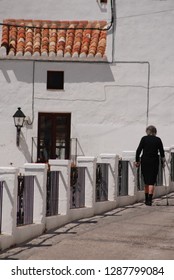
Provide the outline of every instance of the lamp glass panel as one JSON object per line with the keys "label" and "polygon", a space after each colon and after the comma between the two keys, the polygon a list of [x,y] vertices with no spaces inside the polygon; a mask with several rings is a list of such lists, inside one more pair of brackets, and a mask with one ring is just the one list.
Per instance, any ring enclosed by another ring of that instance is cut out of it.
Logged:
{"label": "lamp glass panel", "polygon": [[24,122],[24,118],[22,117],[16,117],[14,118],[15,126],[19,126],[22,127]]}

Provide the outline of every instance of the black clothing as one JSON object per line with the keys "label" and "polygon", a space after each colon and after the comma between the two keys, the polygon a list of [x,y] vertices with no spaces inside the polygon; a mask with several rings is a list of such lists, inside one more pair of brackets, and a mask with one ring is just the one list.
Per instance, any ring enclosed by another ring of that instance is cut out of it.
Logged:
{"label": "black clothing", "polygon": [[147,205],[152,206],[152,200],[153,194],[149,194],[148,202]]}
{"label": "black clothing", "polygon": [[145,204],[148,205],[149,201],[149,194],[147,193],[145,193]]}
{"label": "black clothing", "polygon": [[136,162],[140,162],[140,155],[143,150],[143,153],[141,159],[141,168],[144,180],[145,185],[153,185],[155,184],[158,172],[159,164],[159,156],[158,152],[160,153],[161,159],[165,157],[163,145],[161,139],[158,137],[153,135],[143,136],[136,151]]}

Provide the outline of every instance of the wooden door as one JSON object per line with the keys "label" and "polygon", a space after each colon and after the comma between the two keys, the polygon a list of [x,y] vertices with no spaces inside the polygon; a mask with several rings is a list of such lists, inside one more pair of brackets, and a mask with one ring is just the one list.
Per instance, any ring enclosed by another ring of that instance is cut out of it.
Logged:
{"label": "wooden door", "polygon": [[37,161],[40,162],[48,162],[49,159],[69,159],[70,157],[70,136],[71,118],[71,114],[69,113],[39,113],[38,124],[38,142]]}

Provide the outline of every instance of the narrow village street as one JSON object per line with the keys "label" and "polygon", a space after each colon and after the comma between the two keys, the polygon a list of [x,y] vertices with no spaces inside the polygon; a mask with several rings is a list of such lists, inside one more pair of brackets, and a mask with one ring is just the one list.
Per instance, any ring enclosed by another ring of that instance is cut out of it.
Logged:
{"label": "narrow village street", "polygon": [[59,260],[105,260],[116,260],[120,259],[125,260],[129,260],[133,259],[140,260],[163,260],[174,260],[174,194],[170,194],[168,201],[169,203],[168,207],[166,197],[155,199],[152,207],[146,206],[142,203],[138,203],[129,206],[118,208],[99,216],[78,220],[58,229],[46,233],[39,237],[34,239],[29,242],[0,253],[0,259],[20,260],[24,260],[28,259],[33,260],[52,260],[50,259]]}

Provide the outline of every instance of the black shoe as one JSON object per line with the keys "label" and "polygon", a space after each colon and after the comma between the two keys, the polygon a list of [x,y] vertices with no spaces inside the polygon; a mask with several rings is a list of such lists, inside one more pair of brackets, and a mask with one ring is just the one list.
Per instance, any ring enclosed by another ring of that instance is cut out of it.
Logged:
{"label": "black shoe", "polygon": [[146,204],[144,205],[150,206],[153,204],[148,201],[144,203]]}
{"label": "black shoe", "polygon": [[152,202],[148,201],[149,202],[145,203],[147,206],[152,206]]}

